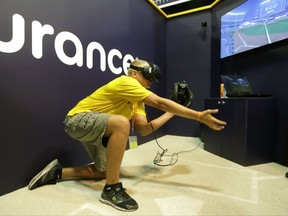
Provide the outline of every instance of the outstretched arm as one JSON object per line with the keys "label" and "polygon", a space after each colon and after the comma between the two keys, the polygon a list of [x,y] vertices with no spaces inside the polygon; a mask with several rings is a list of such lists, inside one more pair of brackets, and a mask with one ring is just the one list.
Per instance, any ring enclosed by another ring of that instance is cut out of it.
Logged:
{"label": "outstretched arm", "polygon": [[220,120],[212,116],[219,111],[216,109],[210,110],[210,109],[199,112],[181,105],[171,100],[164,98],[160,97],[154,93],[144,99],[144,103],[148,105],[166,112],[168,112],[182,117],[196,120],[205,124],[209,127],[214,130],[221,130],[225,128],[226,122]]}

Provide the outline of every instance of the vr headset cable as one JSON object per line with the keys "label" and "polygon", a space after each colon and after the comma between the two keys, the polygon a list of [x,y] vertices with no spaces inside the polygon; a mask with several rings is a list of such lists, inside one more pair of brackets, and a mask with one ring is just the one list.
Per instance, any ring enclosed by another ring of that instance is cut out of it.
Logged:
{"label": "vr headset cable", "polygon": [[[158,166],[171,166],[177,163],[178,159],[178,155],[182,153],[188,153],[194,151],[199,147],[202,142],[200,141],[195,148],[191,149],[191,150],[175,152],[172,154],[166,154],[168,151],[168,149],[164,149],[159,143],[156,136],[154,128],[150,120],[149,123],[152,129],[153,133],[154,139],[156,142],[158,146],[162,151],[161,153],[158,151],[153,161],[154,164]],[[162,163],[163,161],[163,157],[170,157],[170,161],[167,163]]]}

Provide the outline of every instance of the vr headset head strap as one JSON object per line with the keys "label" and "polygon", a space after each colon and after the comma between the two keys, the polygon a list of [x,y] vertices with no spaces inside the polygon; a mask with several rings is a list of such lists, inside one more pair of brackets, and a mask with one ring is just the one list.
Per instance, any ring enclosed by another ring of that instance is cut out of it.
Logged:
{"label": "vr headset head strap", "polygon": [[149,66],[147,66],[141,67],[130,64],[130,68],[141,72],[145,79],[152,81],[154,80],[159,83],[160,82],[161,74],[160,68],[156,65],[150,62],[148,62]]}

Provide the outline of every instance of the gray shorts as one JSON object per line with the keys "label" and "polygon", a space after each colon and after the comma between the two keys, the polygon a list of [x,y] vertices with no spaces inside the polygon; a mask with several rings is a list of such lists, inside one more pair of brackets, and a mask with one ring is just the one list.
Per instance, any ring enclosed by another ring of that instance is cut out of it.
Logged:
{"label": "gray shorts", "polygon": [[101,172],[106,171],[106,145],[102,143],[102,139],[106,129],[108,121],[112,114],[97,113],[93,112],[86,112],[84,113],[79,113],[72,116],[67,116],[64,121],[65,128],[65,132],[71,136],[72,138],[81,142],[90,156],[94,162],[95,167],[97,171]]}

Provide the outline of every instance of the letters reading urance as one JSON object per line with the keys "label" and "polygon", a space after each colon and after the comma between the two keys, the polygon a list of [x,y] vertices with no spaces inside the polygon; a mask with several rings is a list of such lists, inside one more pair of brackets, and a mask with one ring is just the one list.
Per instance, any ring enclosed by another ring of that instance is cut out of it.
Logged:
{"label": "letters reading urance", "polygon": [[[89,69],[93,69],[93,53],[96,49],[99,53],[100,59],[100,67],[101,71],[106,71],[106,58],[107,60],[107,64],[112,73],[116,74],[120,74],[123,72],[127,75],[127,69],[132,61],[134,60],[133,55],[127,54],[123,57],[122,53],[116,49],[111,49],[106,56],[106,51],[100,43],[93,41],[88,44],[86,51],[86,64]],[[62,31],[56,35],[55,39],[54,44],[55,51],[59,60],[65,64],[70,65],[75,65],[75,64],[79,67],[83,67],[83,47],[81,42],[79,38],[74,34],[70,32],[66,31]],[[25,41],[25,21],[23,17],[18,14],[14,14],[12,18],[12,38],[9,42],[4,42],[0,40],[0,52],[9,53],[15,53],[22,49],[24,45]],[[32,54],[35,58],[40,59],[43,55],[43,40],[45,35],[50,35],[51,37],[54,33],[54,28],[50,25],[47,24],[43,25],[38,21],[34,20],[32,23]],[[64,51],[64,43],[67,41],[71,41],[74,45],[76,49],[74,56],[67,56]],[[117,67],[114,65],[113,60],[116,57],[122,60],[122,67]]]}

